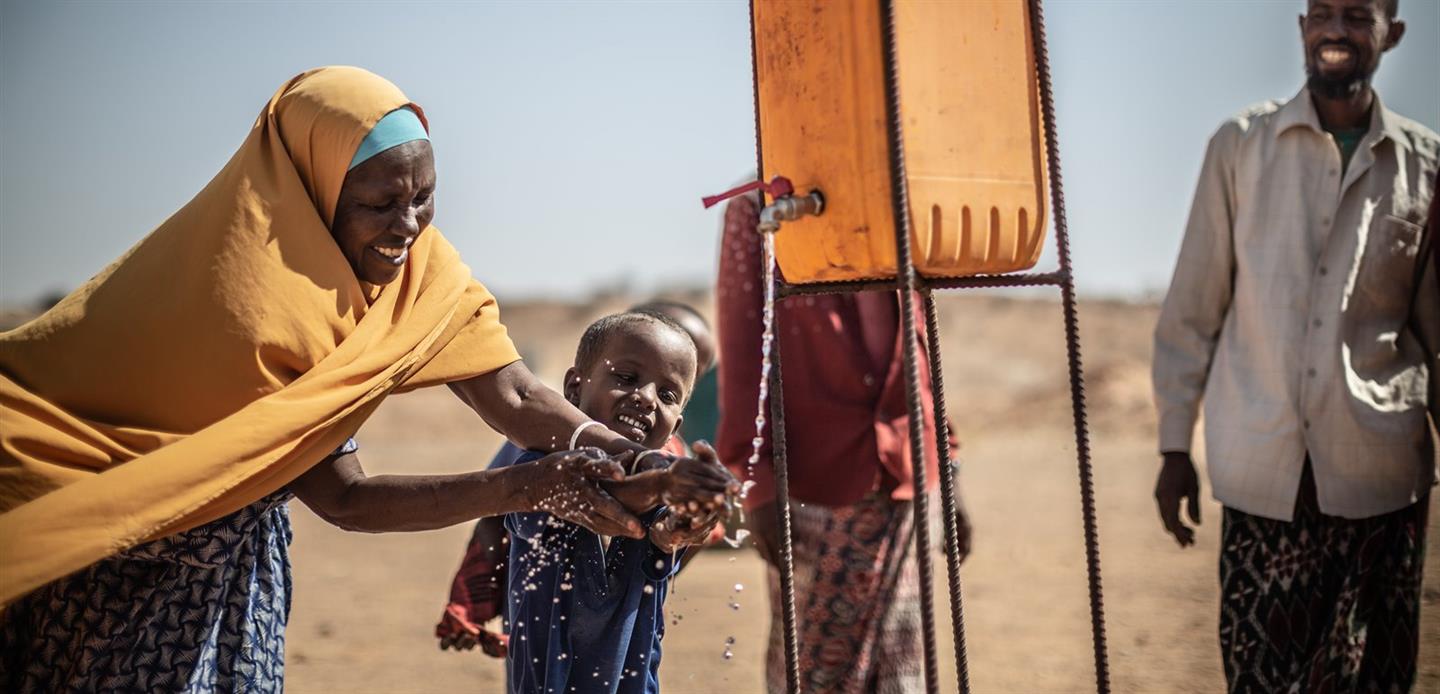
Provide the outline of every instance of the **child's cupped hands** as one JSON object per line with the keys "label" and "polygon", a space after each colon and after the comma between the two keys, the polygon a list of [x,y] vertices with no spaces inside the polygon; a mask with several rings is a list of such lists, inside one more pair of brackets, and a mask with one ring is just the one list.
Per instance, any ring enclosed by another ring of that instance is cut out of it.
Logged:
{"label": "child's cupped hands", "polygon": [[703,544],[714,528],[724,517],[723,508],[698,515],[680,515],[668,514],[656,521],[651,527],[649,533],[650,541],[663,551],[672,552],[686,546]]}
{"label": "child's cupped hands", "polygon": [[692,447],[696,457],[678,459],[665,469],[665,478],[662,488],[662,500],[669,507],[671,516],[685,518],[717,517],[725,507],[727,499],[739,493],[741,485],[720,462],[714,448],[704,441],[698,441]]}

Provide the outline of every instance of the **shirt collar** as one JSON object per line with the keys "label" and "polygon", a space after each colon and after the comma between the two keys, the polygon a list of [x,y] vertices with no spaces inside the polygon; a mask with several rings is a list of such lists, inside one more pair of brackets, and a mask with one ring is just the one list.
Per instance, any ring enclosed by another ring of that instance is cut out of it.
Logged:
{"label": "shirt collar", "polygon": [[[1307,86],[1303,88],[1279,110],[1276,121],[1277,133],[1283,133],[1293,127],[1305,125],[1321,135],[1325,132],[1320,122]],[[1396,115],[1384,106],[1378,93],[1371,89],[1374,96],[1370,125],[1362,141],[1369,141],[1373,147],[1383,138],[1387,138],[1400,147],[1407,147],[1408,141],[1400,129]]]}

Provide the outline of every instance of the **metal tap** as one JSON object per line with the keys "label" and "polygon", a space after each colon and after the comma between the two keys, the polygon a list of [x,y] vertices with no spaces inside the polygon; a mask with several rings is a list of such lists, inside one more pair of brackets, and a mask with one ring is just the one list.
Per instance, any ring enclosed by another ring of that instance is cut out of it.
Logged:
{"label": "metal tap", "polygon": [[771,204],[761,210],[757,229],[760,233],[771,234],[779,230],[782,222],[796,220],[806,215],[821,215],[825,205],[823,194],[818,190],[813,190],[805,196],[784,195],[778,198]]}

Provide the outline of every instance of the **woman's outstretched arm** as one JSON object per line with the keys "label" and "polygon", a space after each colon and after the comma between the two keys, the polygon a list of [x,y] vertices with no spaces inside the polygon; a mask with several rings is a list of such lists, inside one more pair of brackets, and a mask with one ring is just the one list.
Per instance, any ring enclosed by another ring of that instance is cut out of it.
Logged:
{"label": "woman's outstretched arm", "polygon": [[[564,450],[570,447],[570,438],[578,425],[590,420],[559,393],[548,387],[529,371],[522,361],[517,361],[493,372],[449,384],[453,392],[476,412],[486,423],[516,444],[526,449],[552,451]],[[589,426],[581,434],[575,447],[595,447],[615,455],[628,451],[643,452],[644,447],[602,426]]]}
{"label": "woman's outstretched arm", "polygon": [[427,531],[484,517],[514,512],[544,511],[604,534],[643,538],[642,526],[621,504],[598,489],[597,482],[623,479],[622,463],[585,453],[569,451],[551,454],[539,460],[498,469],[448,475],[366,475],[355,453],[329,456],[289,485],[290,490],[325,521],[347,530],[363,532]]}

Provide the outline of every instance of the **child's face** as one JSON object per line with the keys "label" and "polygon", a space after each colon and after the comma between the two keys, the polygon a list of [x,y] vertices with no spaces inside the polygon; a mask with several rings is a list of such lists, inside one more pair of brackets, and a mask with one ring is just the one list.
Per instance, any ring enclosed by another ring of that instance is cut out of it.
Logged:
{"label": "child's face", "polygon": [[648,322],[639,322],[625,326],[609,337],[589,373],[582,373],[574,366],[566,373],[565,394],[582,412],[616,432],[651,449],[660,449],[682,422],[681,412],[692,388],[696,362],[695,349],[687,337],[666,326]]}

